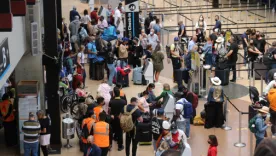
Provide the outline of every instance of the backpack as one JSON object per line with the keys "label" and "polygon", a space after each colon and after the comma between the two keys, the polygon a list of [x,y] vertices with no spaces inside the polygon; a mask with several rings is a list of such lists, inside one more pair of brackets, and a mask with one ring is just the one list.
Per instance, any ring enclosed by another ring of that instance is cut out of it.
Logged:
{"label": "backpack", "polygon": [[257,116],[254,116],[251,120],[250,118],[248,129],[249,127],[249,129],[252,133],[256,133],[257,132],[255,123],[257,118]]}
{"label": "backpack", "polygon": [[183,106],[183,111],[180,113],[184,112],[184,113],[183,117],[186,118],[192,118],[193,116],[193,107],[191,103],[189,102],[184,98],[182,99],[184,99],[184,103],[180,102],[182,103],[177,102],[177,104],[182,104]]}
{"label": "backpack", "polygon": [[90,131],[93,125],[93,123],[91,124],[91,128],[90,126],[88,130],[88,124],[93,121],[89,120],[89,122],[85,123],[83,126],[81,134],[81,137],[86,139],[86,137],[87,139],[90,134]]}
{"label": "backpack", "polygon": [[196,95],[196,94],[192,92],[188,92],[188,94],[192,94],[193,96],[193,103],[192,104],[193,108],[197,108],[198,104],[198,95]]}
{"label": "backpack", "polygon": [[120,120],[120,125],[123,131],[126,132],[131,132],[129,131],[133,130],[134,126],[135,126],[132,119],[132,115],[138,108],[137,106],[130,111],[132,112],[127,112],[127,106],[124,106],[124,113],[121,115]]}

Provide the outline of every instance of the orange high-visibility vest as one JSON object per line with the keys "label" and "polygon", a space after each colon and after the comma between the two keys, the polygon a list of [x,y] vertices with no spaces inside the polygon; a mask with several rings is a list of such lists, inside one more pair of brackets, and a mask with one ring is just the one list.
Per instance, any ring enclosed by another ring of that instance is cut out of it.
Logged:
{"label": "orange high-visibility vest", "polygon": [[99,120],[99,115],[103,110],[102,106],[98,106],[94,108],[94,113],[96,117],[95,121],[98,122]]}
{"label": "orange high-visibility vest", "polygon": [[[11,101],[10,100],[6,100],[1,102],[0,103],[0,111],[2,115],[3,118],[7,117],[5,116],[8,115],[9,108],[12,107]],[[13,109],[11,113],[6,119],[2,120],[5,122],[9,122],[14,121],[15,117],[13,111]]]}
{"label": "orange high-visibility vest", "polygon": [[[86,124],[89,131],[89,134],[92,127],[95,122],[95,120],[94,119],[89,117],[89,118],[84,119],[82,123],[82,128],[83,128],[85,124]],[[87,138],[82,138],[84,137],[81,138],[83,143],[87,144],[88,142],[87,143]]]}
{"label": "orange high-visibility vest", "polygon": [[109,147],[110,143],[109,145],[109,124],[105,122],[101,121],[100,121],[96,123],[95,122],[93,126],[94,138],[94,144],[101,148]]}

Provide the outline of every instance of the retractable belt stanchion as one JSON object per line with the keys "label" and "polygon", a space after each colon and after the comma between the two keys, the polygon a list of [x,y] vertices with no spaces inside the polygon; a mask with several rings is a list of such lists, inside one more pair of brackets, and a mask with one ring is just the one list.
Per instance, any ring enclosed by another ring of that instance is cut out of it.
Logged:
{"label": "retractable belt stanchion", "polygon": [[211,67],[209,68],[205,68],[206,70],[206,93],[205,98],[208,98],[209,89],[210,87],[210,83],[211,71]]}
{"label": "retractable belt stanchion", "polygon": [[228,102],[226,98],[224,99],[226,99],[225,102],[225,118],[226,122],[225,120],[225,126],[222,128],[227,131],[232,130],[232,127],[228,126],[228,119],[229,121],[228,117],[228,113],[229,115],[228,110]]}
{"label": "retractable belt stanchion", "polygon": [[261,95],[263,92],[263,76],[261,74]]}
{"label": "retractable belt stanchion", "polygon": [[239,142],[235,143],[234,146],[237,147],[245,147],[246,145],[246,144],[241,142],[241,124],[242,120],[241,122],[242,118],[242,114],[244,113],[240,112],[239,113]]}
{"label": "retractable belt stanchion", "polygon": [[253,85],[255,88],[255,79],[256,73],[254,67],[253,69]]}
{"label": "retractable belt stanchion", "polygon": [[252,65],[252,61],[250,61],[249,64],[248,68],[249,72],[249,85],[252,86],[252,69],[251,71]]}
{"label": "retractable belt stanchion", "polygon": [[[238,66],[238,71],[237,76],[237,80],[241,80],[244,78],[240,76],[240,71],[241,73],[240,69],[241,65],[239,63]],[[239,55],[238,59],[239,57],[238,61],[239,60],[238,62],[240,62],[244,60],[244,59],[240,53],[238,53]]]}
{"label": "retractable belt stanchion", "polygon": [[203,81],[204,74],[203,61],[200,61],[200,71],[201,75],[200,73],[201,77],[200,76],[201,80],[200,78],[201,91],[200,89],[201,94],[204,95],[202,93],[206,91],[204,88]]}

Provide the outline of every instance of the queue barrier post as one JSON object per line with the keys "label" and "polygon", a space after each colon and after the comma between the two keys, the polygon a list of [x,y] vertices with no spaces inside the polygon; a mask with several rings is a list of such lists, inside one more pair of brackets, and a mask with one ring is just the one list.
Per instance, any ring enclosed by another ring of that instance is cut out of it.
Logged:
{"label": "queue barrier post", "polygon": [[263,92],[263,76],[261,74],[261,95]]}
{"label": "queue barrier post", "polygon": [[255,81],[256,73],[254,67],[253,69],[253,85],[255,88]]}
{"label": "queue barrier post", "polygon": [[223,129],[227,131],[232,130],[232,127],[228,126],[228,120],[229,122],[228,116],[229,112],[228,114],[228,102],[226,98],[225,103],[225,121],[226,119],[225,124],[223,128]]}
{"label": "queue barrier post", "polygon": [[236,147],[240,147],[239,148],[247,146],[246,145],[246,144],[242,142],[241,141],[241,124],[242,120],[241,122],[242,118],[242,112],[239,112],[239,141],[233,145]]}
{"label": "queue barrier post", "polygon": [[201,88],[200,92],[202,93],[206,91],[204,88],[203,83],[204,72],[203,65],[203,61],[200,61],[200,74],[201,72],[200,76],[201,74],[200,81]]}
{"label": "queue barrier post", "polygon": [[[242,77],[241,76],[240,71],[240,67],[241,65],[239,63],[238,67],[237,80],[242,80],[244,78]],[[244,58],[240,53],[239,53],[238,53],[240,57],[239,57],[241,61],[241,57],[243,62]]]}
{"label": "queue barrier post", "polygon": [[211,69],[207,68],[206,69],[206,93],[205,97],[207,100],[208,96],[208,95],[210,87],[210,83],[211,73]]}

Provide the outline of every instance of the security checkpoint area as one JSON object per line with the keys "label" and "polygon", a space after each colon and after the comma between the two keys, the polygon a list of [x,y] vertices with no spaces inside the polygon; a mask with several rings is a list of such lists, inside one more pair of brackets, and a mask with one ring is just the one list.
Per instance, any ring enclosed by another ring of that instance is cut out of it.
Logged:
{"label": "security checkpoint area", "polygon": [[[55,0],[51,2],[43,0],[35,8],[44,15],[42,25],[43,38],[46,33],[46,39],[41,39],[40,43],[49,48],[43,49],[43,73],[40,79],[45,79],[43,84],[38,80],[33,80],[30,86],[28,81],[22,85],[22,79],[16,88],[16,98],[19,122],[17,124],[19,145],[6,148],[4,140],[0,140],[0,155],[7,156],[22,155],[27,156],[32,155],[33,151],[26,155],[24,146],[25,142],[24,121],[31,117],[38,118],[41,109],[45,109],[45,116],[50,117],[51,133],[51,139],[47,149],[49,155],[74,156],[80,155],[91,156],[91,153],[101,151],[101,154],[95,156],[193,156],[258,156],[256,150],[262,156],[267,156],[259,151],[271,146],[264,143],[269,141],[275,144],[276,132],[276,100],[276,34],[275,0],[120,0]],[[127,115],[129,105],[134,105],[134,113],[130,115],[133,123],[132,131],[126,131],[121,120],[122,116]],[[33,96],[21,93],[22,88],[26,89],[31,86],[36,89],[36,98],[40,100],[34,109],[28,103]],[[117,116],[112,113],[111,100],[126,100],[126,107],[121,108]],[[68,65],[66,61],[69,57],[76,58],[72,60],[74,72],[66,76],[62,76]],[[75,30],[71,27],[76,21],[80,22],[76,39],[70,34]],[[49,14],[54,19],[48,18],[45,10],[56,6],[55,12]],[[2,114],[0,114],[0,138],[5,138],[2,126]],[[37,155],[45,155],[45,149],[39,146]],[[61,50],[56,54],[57,50],[53,38],[58,38],[57,43]],[[74,88],[61,86],[65,80]],[[152,30],[157,43],[151,43]],[[72,19],[71,10],[79,12]],[[127,47],[122,59],[121,55],[123,46]],[[87,36],[83,40],[82,33],[84,28]],[[155,130],[160,131],[156,140],[154,134]],[[95,119],[95,122],[86,122],[87,118]],[[155,25],[160,25],[160,31],[156,32]],[[118,129],[122,131],[122,140],[120,140]],[[149,102],[151,92],[155,97]],[[98,128],[93,127],[98,123],[102,123]],[[80,76],[82,82],[75,83]],[[91,57],[95,50],[96,59]],[[96,43],[98,39],[102,39],[99,45]],[[115,96],[115,91],[119,92],[119,97]],[[33,114],[29,114],[28,110],[33,110]],[[101,117],[104,110],[106,117]],[[137,51],[142,49],[139,57]],[[104,63],[97,63],[102,59]],[[161,124],[157,121],[162,118]],[[63,32],[66,26],[67,32]],[[93,107],[93,111],[87,111]],[[263,130],[259,133],[258,128]],[[157,69],[162,68],[159,73]],[[79,92],[84,93],[82,97]],[[103,34],[108,33],[109,37]],[[89,32],[93,28],[93,33]],[[65,39],[67,34],[69,39]],[[0,112],[2,107],[0,103]]]}

